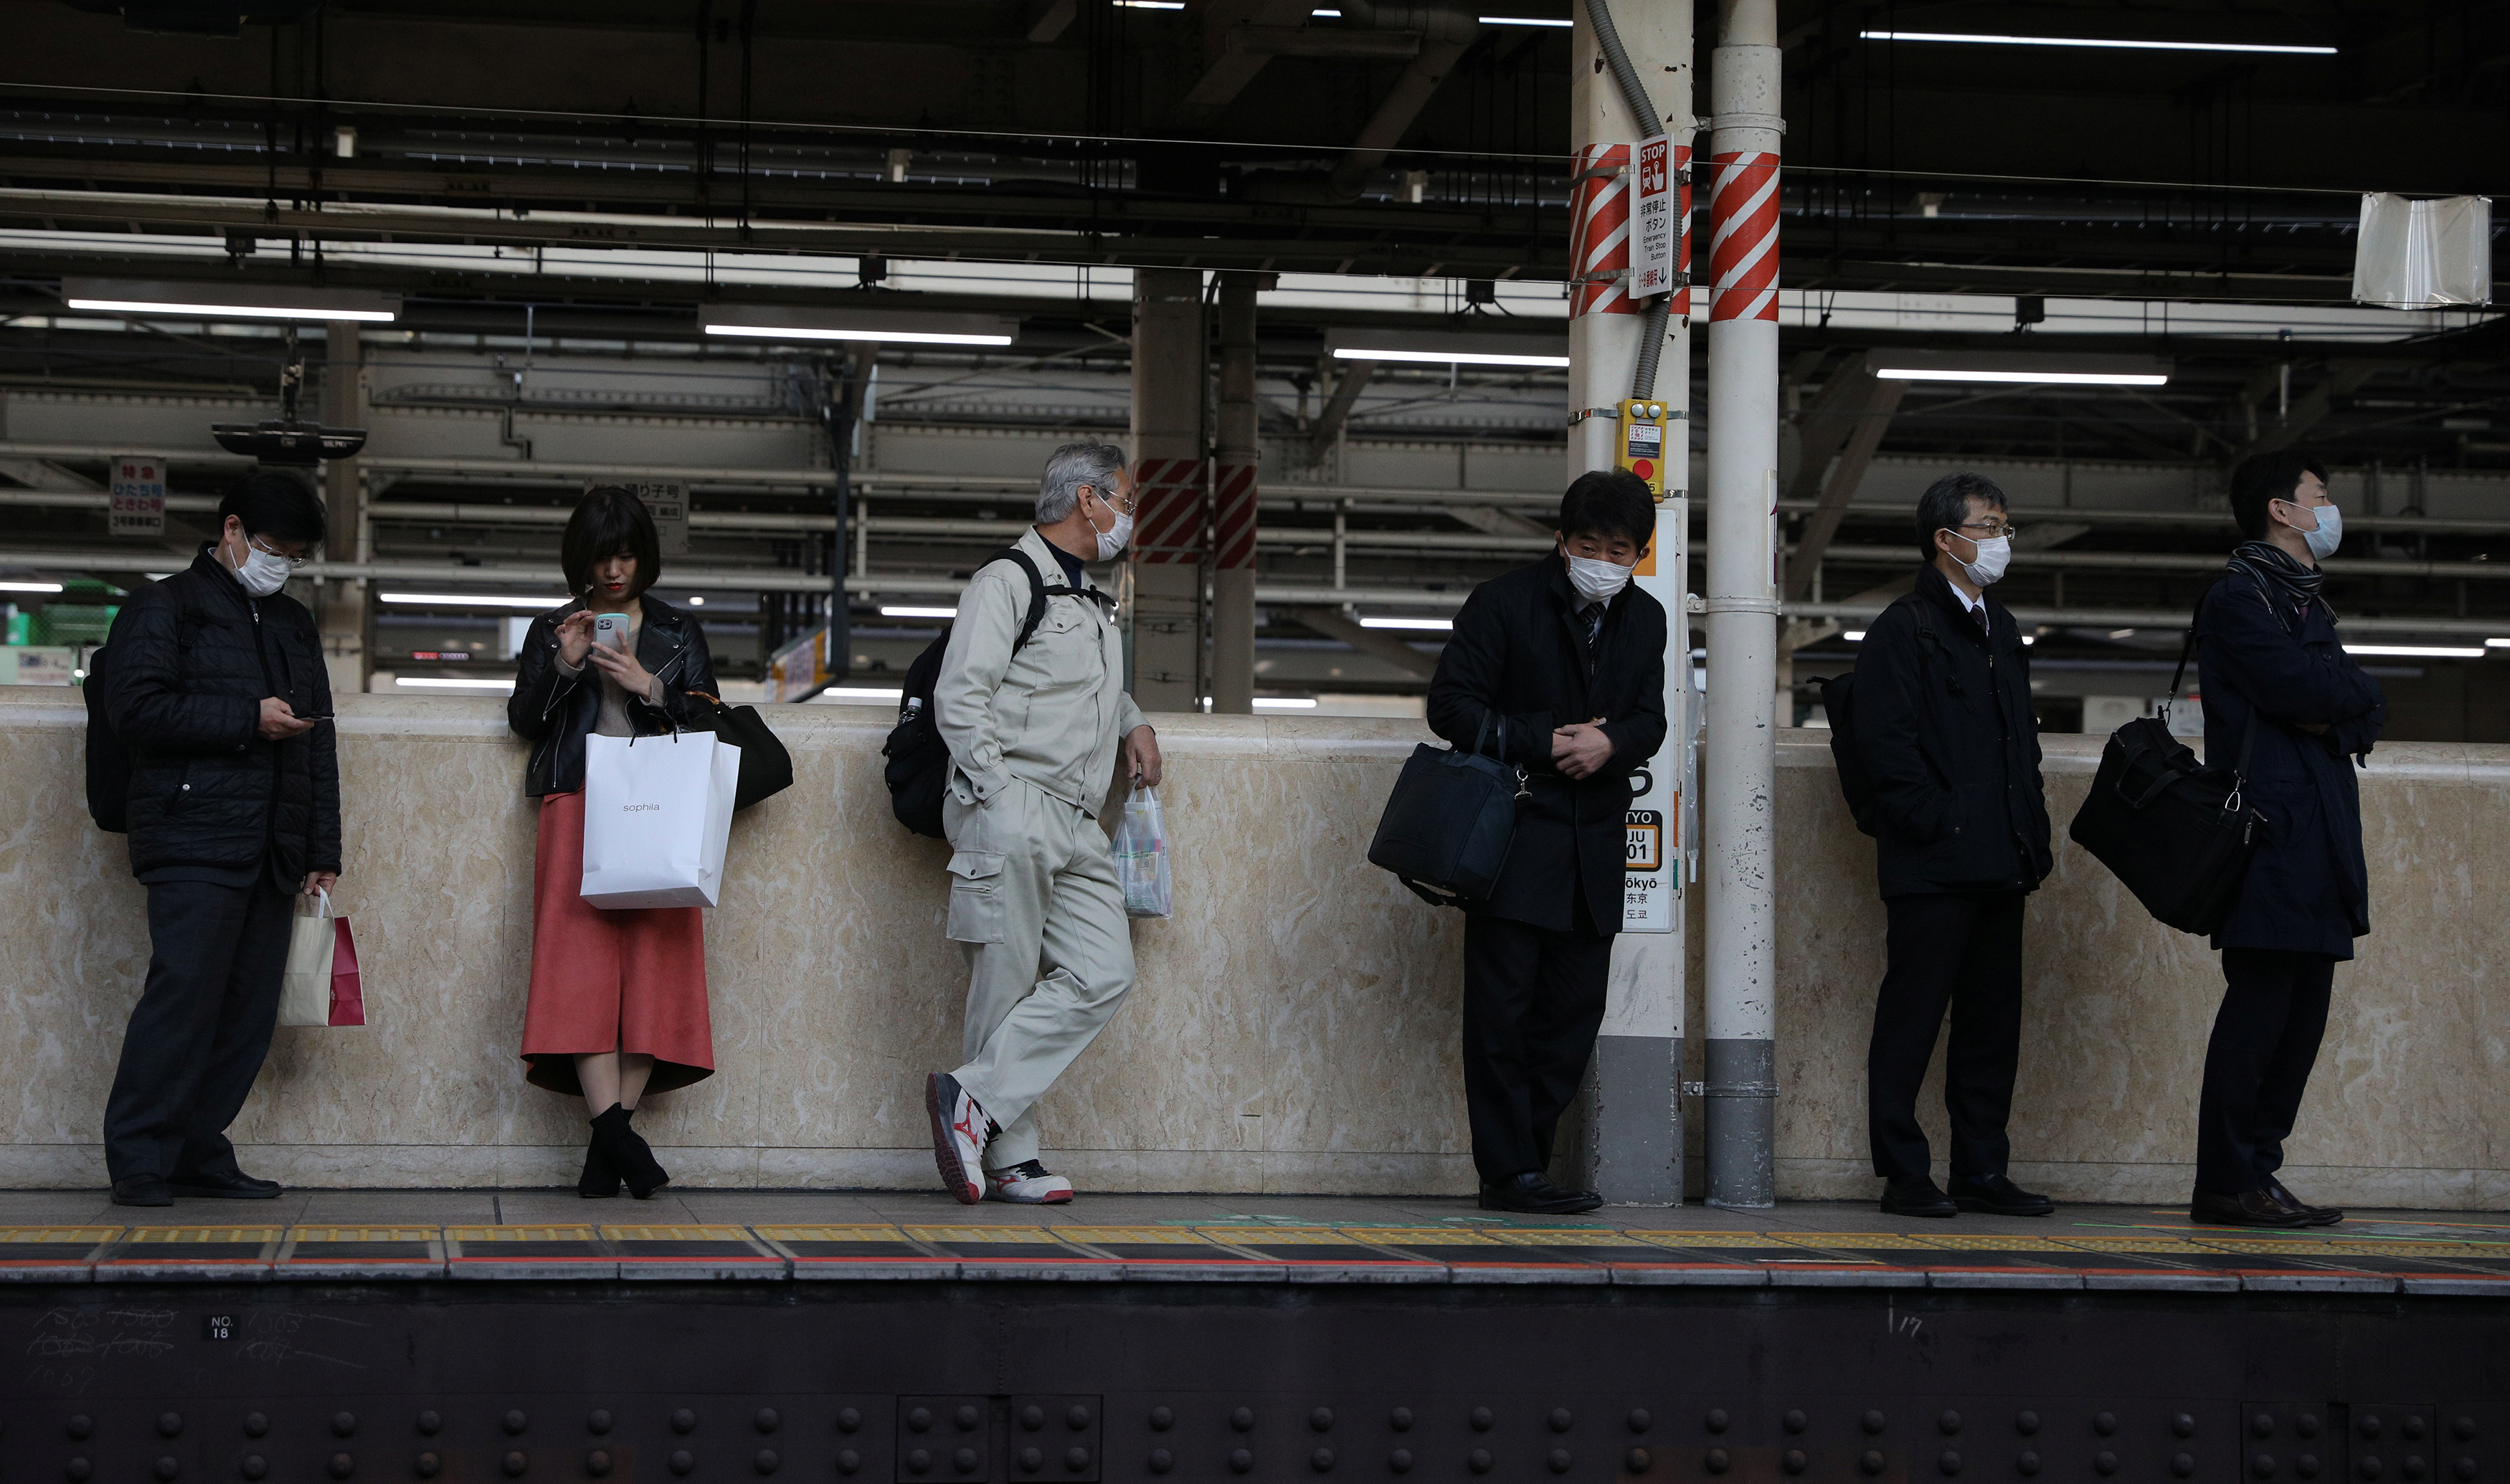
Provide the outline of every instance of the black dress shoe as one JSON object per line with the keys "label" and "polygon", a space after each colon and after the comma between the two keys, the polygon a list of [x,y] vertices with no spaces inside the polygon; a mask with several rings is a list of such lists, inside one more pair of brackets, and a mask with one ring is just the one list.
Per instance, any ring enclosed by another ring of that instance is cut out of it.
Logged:
{"label": "black dress shoe", "polygon": [[1595,1192],[1571,1192],[1556,1187],[1542,1173],[1528,1171],[1481,1187],[1479,1203],[1481,1209],[1536,1214],[1574,1214],[1594,1210],[1604,1203]]}
{"label": "black dress shoe", "polygon": [[1879,1206],[1884,1213],[1914,1217],[1950,1218],[1957,1214],[1959,1206],[1925,1175],[1905,1179],[1887,1179]]}
{"label": "black dress shoe", "polygon": [[2339,1208],[2310,1205],[2294,1196],[2277,1178],[2270,1177],[2266,1189],[2277,1201],[2294,1209],[2301,1211],[2310,1217],[2309,1224],[2313,1226],[2328,1226],[2340,1223],[2346,1214]]}
{"label": "black dress shoe", "polygon": [[258,1179],[237,1171],[232,1173],[176,1175],[171,1183],[171,1193],[187,1197],[254,1200],[274,1199],[283,1191],[280,1182]]}
{"label": "black dress shoe", "polygon": [[173,1196],[167,1182],[161,1177],[154,1175],[142,1175],[114,1180],[110,1197],[112,1205],[128,1206],[161,1207],[173,1206]]}
{"label": "black dress shoe", "polygon": [[2055,1204],[2044,1196],[2027,1191],[2001,1173],[1977,1177],[1952,1176],[1949,1193],[1961,1210],[2014,1216],[2041,1216],[2053,1213]]}
{"label": "black dress shoe", "polygon": [[2189,1221],[2205,1224],[2288,1229],[2314,1225],[2312,1216],[2284,1203],[2268,1190],[2255,1190],[2231,1194],[2199,1190],[2193,1193],[2189,1208]]}
{"label": "black dress shoe", "polygon": [[585,1165],[578,1185],[579,1196],[586,1199],[600,1199],[615,1198],[621,1189],[622,1179],[605,1153],[599,1138],[595,1136],[588,1147]]}
{"label": "black dress shoe", "polygon": [[668,1183],[669,1176],[655,1157],[647,1141],[633,1131],[630,1122],[632,1111],[616,1102],[591,1121],[593,1143],[613,1170],[624,1180],[632,1198],[643,1202]]}

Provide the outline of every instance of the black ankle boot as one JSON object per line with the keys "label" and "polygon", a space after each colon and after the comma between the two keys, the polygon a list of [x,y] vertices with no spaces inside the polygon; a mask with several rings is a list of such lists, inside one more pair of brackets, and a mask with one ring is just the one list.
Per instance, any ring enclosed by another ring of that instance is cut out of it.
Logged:
{"label": "black ankle boot", "polygon": [[592,1121],[595,1147],[624,1180],[634,1199],[644,1200],[668,1183],[668,1174],[659,1164],[646,1141],[628,1126],[632,1113],[616,1103]]}
{"label": "black ankle boot", "polygon": [[621,1177],[603,1151],[597,1127],[588,1145],[583,1171],[579,1179],[578,1190],[580,1197],[587,1199],[615,1198],[621,1187]]}

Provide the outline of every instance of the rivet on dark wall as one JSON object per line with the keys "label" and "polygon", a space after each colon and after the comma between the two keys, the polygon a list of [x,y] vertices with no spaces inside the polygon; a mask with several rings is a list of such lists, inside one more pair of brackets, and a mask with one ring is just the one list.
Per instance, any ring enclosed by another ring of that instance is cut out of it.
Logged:
{"label": "rivet on dark wall", "polygon": [[1629,1430],[1635,1433],[1644,1433],[1651,1428],[1653,1421],[1651,1412],[1643,1407],[1630,1411],[1625,1422]]}
{"label": "rivet on dark wall", "polygon": [[1311,1467],[1313,1471],[1320,1474],[1330,1472],[1335,1465],[1335,1455],[1330,1448],[1316,1448],[1310,1457]]}
{"label": "rivet on dark wall", "polygon": [[837,1470],[842,1475],[851,1476],[858,1472],[862,1465],[862,1457],[856,1450],[847,1449],[839,1453],[836,1460]]}
{"label": "rivet on dark wall", "polygon": [[[263,1413],[257,1411],[247,1414],[243,1421],[243,1430],[247,1436],[256,1438],[262,1437],[268,1432],[270,1425],[268,1417]],[[422,1424],[421,1431],[433,1430]],[[424,1418],[434,1414],[422,1414]]]}
{"label": "rivet on dark wall", "polygon": [[1885,1429],[1886,1422],[1884,1414],[1879,1410],[1869,1410],[1863,1415],[1862,1425],[1865,1431],[1870,1434],[1880,1434]]}
{"label": "rivet on dark wall", "polygon": [[862,1421],[861,1413],[856,1408],[848,1407],[840,1410],[836,1417],[837,1428],[842,1432],[850,1434],[859,1430]]}
{"label": "rivet on dark wall", "polygon": [[1708,1432],[1721,1434],[1728,1429],[1730,1422],[1730,1415],[1725,1409],[1718,1408],[1709,1410],[1704,1416],[1703,1425]]}
{"label": "rivet on dark wall", "polygon": [[334,1414],[330,1420],[330,1427],[335,1436],[346,1438],[354,1434],[358,1425],[358,1420],[355,1414],[344,1410]]}
{"label": "rivet on dark wall", "polygon": [[[418,1433],[424,1436],[434,1436],[441,1429],[442,1420],[439,1414],[433,1410],[424,1410],[416,1415],[415,1428]],[[247,1421],[246,1429],[250,1435],[259,1436],[261,1431],[255,1430],[255,1423],[259,1422],[261,1428],[266,1431],[267,1421],[256,1413]]]}
{"label": "rivet on dark wall", "polygon": [[1494,1456],[1486,1449],[1476,1448],[1468,1455],[1467,1464],[1472,1472],[1476,1474],[1487,1474],[1495,1465]]}
{"label": "rivet on dark wall", "polygon": [[1174,1465],[1174,1456],[1166,1449],[1156,1449],[1149,1455],[1148,1465],[1155,1474],[1164,1474],[1171,1470]]}
{"label": "rivet on dark wall", "polygon": [[1484,1406],[1475,1406],[1468,1415],[1468,1421],[1473,1429],[1479,1431],[1489,1431],[1495,1425],[1495,1415],[1491,1408]]}
{"label": "rivet on dark wall", "polygon": [[1335,1419],[1332,1409],[1320,1406],[1313,1409],[1311,1413],[1309,1421],[1312,1430],[1319,1432],[1329,1431],[1333,1427]]}
{"label": "rivet on dark wall", "polygon": [[1547,1460],[1548,1465],[1553,1473],[1568,1473],[1574,1465],[1574,1459],[1570,1450],[1563,1448],[1557,1448],[1550,1451]]}
{"label": "rivet on dark wall", "polygon": [[352,1477],[356,1470],[356,1462],[353,1456],[345,1452],[336,1452],[327,1460],[327,1470],[331,1478],[338,1480],[346,1480]]}
{"label": "rivet on dark wall", "polygon": [[676,1450],[667,1459],[667,1465],[671,1473],[677,1476],[686,1476],[694,1470],[696,1464],[693,1454],[687,1450]]}
{"label": "rivet on dark wall", "polygon": [[509,1435],[518,1435],[524,1431],[528,1425],[526,1414],[519,1410],[509,1410],[502,1417],[502,1427]]}
{"label": "rivet on dark wall", "polygon": [[1388,1459],[1388,1467],[1397,1474],[1408,1473],[1414,1465],[1414,1457],[1409,1450],[1397,1448],[1391,1452]]}
{"label": "rivet on dark wall", "polygon": [[1018,1417],[1020,1425],[1025,1430],[1034,1431],[1042,1429],[1046,1422],[1046,1415],[1043,1407],[1033,1404],[1022,1407]]}
{"label": "rivet on dark wall", "polygon": [[1783,1414],[1781,1421],[1783,1429],[1790,1434],[1802,1434],[1809,1424],[1806,1415],[1802,1410],[1792,1409]]}
{"label": "rivet on dark wall", "polygon": [[1642,1474],[1647,1471],[1652,1462],[1649,1449],[1634,1447],[1625,1452],[1624,1458],[1623,1472],[1631,1474]]}
{"label": "rivet on dark wall", "polygon": [[1158,1431],[1166,1431],[1174,1425],[1174,1414],[1171,1408],[1163,1405],[1154,1407],[1149,1414],[1148,1423],[1152,1429]]}
{"label": "rivet on dark wall", "polygon": [[[432,1479],[440,1472],[442,1465],[439,1455],[432,1451],[422,1451],[413,1461],[413,1470],[421,1479]],[[247,1460],[247,1477],[259,1478],[260,1474],[250,1471],[251,1460]]]}
{"label": "rivet on dark wall", "polygon": [[2042,1424],[2036,1411],[2025,1410],[2016,1414],[2015,1425],[2018,1433],[2025,1436],[2035,1435]]}
{"label": "rivet on dark wall", "polygon": [[752,1465],[755,1472],[762,1476],[774,1474],[780,1465],[780,1459],[778,1453],[771,1449],[761,1449],[753,1457]]}
{"label": "rivet on dark wall", "polygon": [[1256,1421],[1256,1415],[1251,1408],[1241,1406],[1233,1410],[1231,1417],[1231,1424],[1234,1429],[1241,1432],[1251,1430]]}
{"label": "rivet on dark wall", "polygon": [[762,1433],[774,1433],[780,1426],[780,1416],[777,1410],[772,1408],[760,1408],[753,1419],[755,1429]]}
{"label": "rivet on dark wall", "polygon": [[161,1436],[171,1438],[180,1435],[183,1426],[183,1419],[179,1413],[169,1411],[158,1416],[156,1427]]}
{"label": "rivet on dark wall", "polygon": [[699,1423],[697,1415],[690,1409],[682,1408],[674,1411],[669,1420],[670,1428],[676,1433],[687,1434],[695,1430]]}
{"label": "rivet on dark wall", "polygon": [[595,1409],[588,1415],[587,1425],[589,1431],[596,1435],[606,1434],[614,1425],[613,1415],[605,1409]]}
{"label": "rivet on dark wall", "polygon": [[1395,1407],[1389,1414],[1389,1424],[1396,1431],[1407,1431],[1413,1427],[1415,1420],[1412,1410],[1406,1407]]}
{"label": "rivet on dark wall", "polygon": [[1233,1471],[1243,1474],[1250,1471],[1255,1464],[1251,1451],[1241,1448],[1233,1451],[1229,1457],[1229,1465]]}

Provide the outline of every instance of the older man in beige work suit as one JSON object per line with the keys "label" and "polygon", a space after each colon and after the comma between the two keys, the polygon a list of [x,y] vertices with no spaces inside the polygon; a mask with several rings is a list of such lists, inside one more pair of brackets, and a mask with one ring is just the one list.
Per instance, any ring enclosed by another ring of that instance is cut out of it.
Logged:
{"label": "older man in beige work suit", "polygon": [[935,723],[952,760],[942,822],[952,848],[947,936],[960,943],[970,967],[960,1068],[929,1076],[928,1097],[937,1168],[945,1185],[960,1203],[1063,1204],[1074,1197],[1070,1181],[1044,1169],[1034,1105],[1104,1026],[1135,981],[1128,921],[1107,835],[1095,819],[1112,784],[1120,748],[1129,776],[1155,787],[1162,767],[1155,734],[1122,686],[1122,646],[1111,597],[1085,576],[1084,563],[1113,559],[1131,538],[1134,493],[1121,448],[1079,442],[1060,447],[1048,461],[1036,505],[1037,525],[1014,544],[1044,584],[1043,610],[1027,642],[1019,640],[1037,591],[1020,563],[997,559],[977,571],[962,595],[935,686]]}

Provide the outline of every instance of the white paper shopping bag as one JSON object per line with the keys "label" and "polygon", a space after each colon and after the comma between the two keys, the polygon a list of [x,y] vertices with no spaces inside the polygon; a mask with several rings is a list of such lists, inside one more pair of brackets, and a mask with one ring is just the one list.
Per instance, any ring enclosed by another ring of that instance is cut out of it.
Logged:
{"label": "white paper shopping bag", "polygon": [[707,732],[686,732],[661,736],[627,738],[587,736],[582,897],[604,909],[712,906],[717,905],[738,779],[740,750]]}
{"label": "white paper shopping bag", "polygon": [[314,899],[299,895],[291,924],[289,950],[285,963],[277,1025],[328,1027],[331,1018],[332,981],[337,929],[326,892]]}

